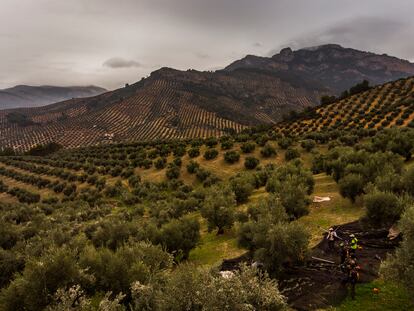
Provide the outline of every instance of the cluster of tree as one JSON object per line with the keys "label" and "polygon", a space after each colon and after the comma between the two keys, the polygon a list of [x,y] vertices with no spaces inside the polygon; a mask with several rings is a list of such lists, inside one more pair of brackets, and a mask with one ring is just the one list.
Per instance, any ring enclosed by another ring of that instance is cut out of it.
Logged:
{"label": "cluster of tree", "polygon": [[10,189],[6,192],[9,194],[16,197],[21,203],[27,203],[29,204],[34,203],[38,203],[40,200],[40,195],[36,193],[33,193],[24,189],[18,187],[14,187]]}
{"label": "cluster of tree", "polygon": [[400,219],[401,215],[412,200],[414,179],[414,169],[405,170],[403,164],[404,160],[410,159],[414,144],[414,136],[412,131],[408,129],[391,129],[379,132],[367,142],[358,144],[354,148],[348,147],[336,147],[332,149],[325,155],[316,155],[313,164],[313,172],[325,171],[332,176],[338,182],[341,195],[350,199],[353,203],[360,196],[364,196],[363,202],[366,209],[366,218],[372,224],[379,227],[392,225]]}
{"label": "cluster of tree", "polygon": [[403,241],[394,254],[388,256],[387,260],[381,264],[381,272],[387,279],[399,284],[403,284],[410,291],[414,290],[414,286],[413,282],[414,276],[413,264],[414,260],[414,206],[410,205],[405,211],[400,220],[399,227],[401,229],[403,237]]}
{"label": "cluster of tree", "polygon": [[[247,266],[241,266],[240,271],[236,271],[228,277],[224,277],[215,271],[187,265],[182,265],[173,271],[163,275],[158,274],[156,280],[152,279],[148,281],[136,280],[126,292],[121,292],[115,295],[111,291],[97,301],[98,311],[146,310],[173,311],[179,311],[188,309],[195,310],[250,310],[279,311],[288,310],[286,300],[279,290],[276,281],[272,280],[267,274]],[[47,310],[65,310],[82,311],[94,309],[94,301],[90,296],[90,292],[79,284],[73,285],[69,284],[58,289],[50,300]]]}
{"label": "cluster of tree", "polygon": [[19,126],[24,127],[36,125],[36,123],[26,115],[22,113],[16,112],[11,112],[6,115],[6,117],[8,122],[16,124]]}
{"label": "cluster of tree", "polygon": [[54,142],[52,142],[45,145],[38,145],[30,149],[26,154],[32,156],[46,156],[56,152],[63,148],[62,146]]}
{"label": "cluster of tree", "polygon": [[348,90],[343,91],[341,95],[341,96],[337,98],[336,96],[326,95],[322,96],[320,102],[321,105],[328,105],[335,102],[339,100],[341,100],[360,93],[370,90],[371,88],[369,84],[369,81],[365,80],[361,81],[363,82],[357,84],[353,86]]}
{"label": "cluster of tree", "polygon": [[273,194],[255,204],[249,206],[247,213],[247,217],[240,227],[238,235],[238,240],[240,245],[250,250],[257,261],[263,263],[266,269],[273,274],[277,274],[281,272],[285,263],[296,263],[304,261],[308,248],[309,235],[302,226],[294,221],[289,223],[289,217],[279,197]]}
{"label": "cluster of tree", "polygon": [[296,219],[308,213],[308,206],[310,202],[308,195],[313,192],[314,182],[313,176],[311,172],[303,167],[300,161],[294,161],[287,165],[279,167],[273,170],[268,177],[266,183],[266,190],[279,198],[280,202],[284,208],[290,219]]}

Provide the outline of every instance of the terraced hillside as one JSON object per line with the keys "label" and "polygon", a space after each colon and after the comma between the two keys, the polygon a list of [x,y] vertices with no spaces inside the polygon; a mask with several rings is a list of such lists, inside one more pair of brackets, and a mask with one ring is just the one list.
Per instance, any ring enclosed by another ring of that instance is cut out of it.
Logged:
{"label": "terraced hillside", "polygon": [[[165,68],[153,73],[150,78],[125,88],[88,99],[76,99],[36,109],[24,109],[0,111],[0,146],[5,147],[9,146],[19,150],[26,150],[36,145],[54,141],[66,147],[76,147],[116,141],[147,140],[217,136],[240,131],[249,125],[272,122],[287,109],[310,106],[320,96],[320,92],[300,87],[293,87],[281,79],[264,74],[255,74],[241,71],[236,74],[219,73],[182,72]],[[284,102],[293,97],[288,104]],[[18,121],[11,118],[16,117]]]}
{"label": "terraced hillside", "polygon": [[279,123],[276,127],[277,130],[286,133],[297,135],[314,132],[319,132],[332,129],[347,130],[362,128],[369,129],[378,129],[389,128],[395,126],[405,126],[414,127],[414,77],[388,83],[334,102],[329,104],[316,107],[305,115],[299,116],[297,120]]}
{"label": "terraced hillside", "polygon": [[240,132],[244,128],[252,125],[277,123],[291,111],[298,111],[317,105],[322,95],[336,93],[344,86],[352,85],[367,79],[375,83],[414,74],[414,65],[409,62],[390,57],[348,49],[333,45],[296,51],[285,50],[271,58],[248,57],[231,65],[225,69],[215,72],[181,71],[165,68],[153,72],[150,77],[132,85],[91,98],[76,99],[38,108],[0,111],[0,148],[11,147],[19,151],[27,150],[36,145],[51,142],[56,142],[66,147],[73,147],[93,145],[101,143],[142,140],[189,138],[216,136]]}

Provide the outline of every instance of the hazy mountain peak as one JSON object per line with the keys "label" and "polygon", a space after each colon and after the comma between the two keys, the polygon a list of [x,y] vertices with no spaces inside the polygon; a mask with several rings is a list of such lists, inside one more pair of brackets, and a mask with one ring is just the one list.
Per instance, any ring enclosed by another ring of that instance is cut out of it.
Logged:
{"label": "hazy mountain peak", "polygon": [[46,85],[39,86],[21,85],[16,85],[16,86],[2,90],[0,90],[0,109],[5,109],[21,107],[35,107],[42,106],[73,98],[90,97],[101,94],[107,91],[106,89],[93,85],[87,86],[71,86],[67,87]]}

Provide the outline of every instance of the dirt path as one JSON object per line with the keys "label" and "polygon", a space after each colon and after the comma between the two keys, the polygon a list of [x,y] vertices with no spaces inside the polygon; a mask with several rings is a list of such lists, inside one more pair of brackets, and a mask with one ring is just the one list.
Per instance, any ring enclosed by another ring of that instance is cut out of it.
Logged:
{"label": "dirt path", "polygon": [[[335,264],[327,263],[312,259],[300,266],[287,267],[284,273],[279,279],[279,287],[281,291],[287,298],[290,305],[297,310],[313,310],[330,307],[339,304],[347,295],[347,290],[342,281],[346,278],[346,274],[341,271],[340,266],[339,245],[334,253],[329,250],[327,240],[324,239],[316,246],[311,250],[309,259],[313,256],[335,262]],[[358,222],[353,222],[341,226],[337,231],[338,235],[343,238],[347,238],[352,233],[356,235],[362,248],[356,252],[358,264],[361,268],[360,273],[360,283],[370,282],[378,277],[378,271],[380,266],[381,260],[385,259],[387,253],[392,252],[398,244],[399,240],[389,241],[387,238],[388,230],[384,229],[363,229],[363,226]],[[248,255],[224,261],[222,266],[222,270],[233,270],[241,262],[249,261]]]}

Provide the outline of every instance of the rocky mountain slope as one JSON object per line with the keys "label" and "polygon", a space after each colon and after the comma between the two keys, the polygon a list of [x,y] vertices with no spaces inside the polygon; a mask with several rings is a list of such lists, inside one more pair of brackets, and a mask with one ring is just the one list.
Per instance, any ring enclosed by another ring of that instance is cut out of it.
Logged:
{"label": "rocky mountain slope", "polygon": [[321,95],[337,93],[365,78],[375,84],[393,79],[414,75],[414,64],[396,58],[348,49],[333,45],[329,45],[315,48],[292,51],[287,48],[271,58],[249,56],[232,64],[226,68],[215,72],[181,71],[168,68],[163,68],[154,72],[147,78],[126,87],[89,98],[70,100],[43,107],[0,111],[0,147],[12,147],[18,150],[26,150],[36,145],[54,141],[68,147],[75,147],[115,141],[144,140],[217,136],[239,131],[248,126],[266,123],[277,123],[283,116],[293,110],[299,111],[318,104]]}
{"label": "rocky mountain slope", "polygon": [[408,61],[386,55],[387,54],[380,55],[348,48],[344,48],[338,45],[332,44],[315,47],[302,49],[293,51],[289,48],[282,49],[280,53],[268,58],[253,56],[250,55],[229,65],[225,70],[230,72],[242,69],[258,69],[281,73],[288,72],[293,75],[294,74],[308,80],[316,80],[336,94],[337,94],[363,80],[368,80],[371,84],[376,85],[402,78],[414,75],[414,64]]}
{"label": "rocky mountain slope", "polygon": [[84,86],[86,87],[79,86],[69,87],[47,86],[34,86],[20,85],[11,88],[0,90],[0,109],[6,109],[24,107],[37,107],[46,105],[66,100],[73,98],[77,98],[95,96],[106,92],[106,90],[102,88],[94,86]]}

